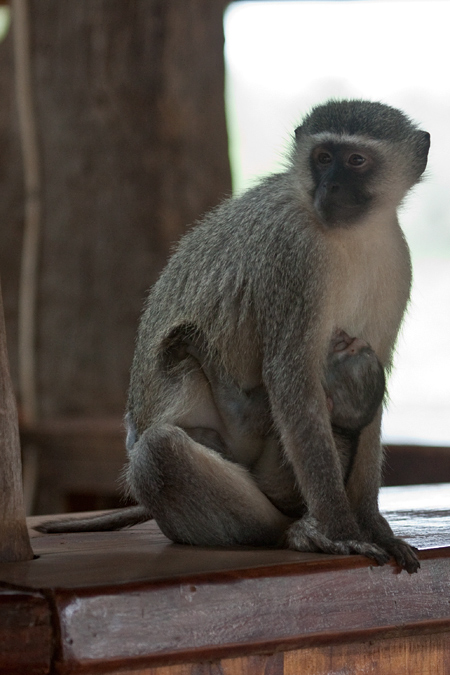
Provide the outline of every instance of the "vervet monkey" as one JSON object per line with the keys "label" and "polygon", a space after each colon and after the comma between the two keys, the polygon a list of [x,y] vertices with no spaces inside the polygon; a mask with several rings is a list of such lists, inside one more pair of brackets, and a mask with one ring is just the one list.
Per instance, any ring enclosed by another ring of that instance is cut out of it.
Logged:
{"label": "vervet monkey", "polygon": [[[420,567],[414,550],[395,535],[377,508],[382,459],[380,440],[381,405],[356,441],[356,452],[348,451],[349,460],[341,460],[351,441],[333,428],[333,405],[339,413],[339,405],[327,394],[324,380],[331,343],[340,330],[369,344],[384,369],[389,372],[396,338],[410,294],[411,272],[409,251],[397,219],[397,210],[405,195],[420,179],[426,167],[430,136],[416,127],[402,112],[381,103],[343,100],[316,106],[297,129],[289,166],[284,172],[264,178],[256,187],[219,205],[185,236],[149,295],[140,325],[130,383],[127,418],[129,433],[126,479],[129,492],[139,503],[128,519],[153,515],[165,534],[175,541],[204,545],[257,545],[286,546],[296,550],[346,554],[359,552],[383,564],[392,555],[400,566],[413,573]],[[248,425],[227,427],[228,412],[217,404],[217,389],[207,374],[211,368],[222,392],[234,386],[240,411],[247,395],[257,409],[271,411],[251,434]],[[189,326],[202,338],[206,357],[190,354],[170,366],[164,346],[179,326]]]}

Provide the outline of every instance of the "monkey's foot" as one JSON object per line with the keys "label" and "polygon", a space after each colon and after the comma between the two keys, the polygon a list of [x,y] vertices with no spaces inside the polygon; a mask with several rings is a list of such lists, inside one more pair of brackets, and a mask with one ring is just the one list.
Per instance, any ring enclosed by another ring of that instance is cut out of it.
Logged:
{"label": "monkey's foot", "polygon": [[286,541],[288,548],[299,551],[310,552],[320,552],[340,555],[361,554],[373,560],[379,565],[383,565],[388,562],[390,555],[384,550],[375,544],[359,541],[355,539],[333,540],[324,535],[318,527],[318,523],[312,518],[307,516],[292,524],[287,531],[286,536]]}

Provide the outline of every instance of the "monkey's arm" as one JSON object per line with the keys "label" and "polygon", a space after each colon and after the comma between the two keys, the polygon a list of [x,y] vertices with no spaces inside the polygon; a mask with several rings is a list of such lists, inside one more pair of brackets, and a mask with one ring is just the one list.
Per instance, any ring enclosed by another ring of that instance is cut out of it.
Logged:
{"label": "monkey's arm", "polygon": [[[345,491],[344,478],[333,437],[328,427],[326,404],[321,399],[325,397],[320,389],[301,390],[297,393],[310,403],[306,406],[299,406],[296,419],[284,414],[279,408],[273,413],[280,433],[285,454],[293,468],[299,487],[307,506],[307,514],[292,525],[287,532],[287,542],[290,547],[299,550],[322,551],[337,554],[361,553],[381,564],[388,562],[389,556],[372,537],[365,537],[353,512]],[[296,396],[292,400],[302,400]],[[280,393],[274,398],[279,399]]]}
{"label": "monkey's arm", "polygon": [[381,480],[381,473],[383,452],[380,441],[381,409],[375,420],[362,432],[357,453],[347,485],[348,496],[360,528],[364,536],[377,544],[393,556],[397,563],[410,573],[416,572],[421,567],[416,554],[416,549],[395,535],[386,519],[380,514],[378,504],[378,493]]}
{"label": "monkey's arm", "polygon": [[117,530],[132,526],[146,521],[152,519],[152,516],[145,507],[139,506],[133,506],[120,509],[118,509],[111,513],[93,516],[81,519],[65,519],[47,522],[35,527],[36,530],[46,533],[92,532],[97,531],[108,531]]}
{"label": "monkey's arm", "polygon": [[289,233],[289,248],[280,237],[271,241],[274,262],[279,258],[280,264],[265,264],[260,266],[259,287],[265,286],[263,305],[258,316],[259,329],[264,338],[262,376],[268,394],[274,422],[285,456],[293,468],[298,486],[307,506],[307,515],[292,525],[288,532],[289,545],[300,550],[321,550],[327,552],[344,554],[354,552],[362,553],[382,563],[387,561],[388,555],[373,542],[364,539],[346,493],[341,465],[332,432],[330,417],[322,381],[324,366],[332,333],[336,327],[330,323],[328,308],[330,276],[323,253],[314,233],[303,232],[299,235]]}
{"label": "monkey's arm", "polygon": [[[307,515],[292,525],[287,533],[289,545],[300,550],[319,550],[332,553],[345,554],[355,552],[367,555],[382,563],[387,561],[388,555],[372,542],[364,540],[346,494],[341,466],[332,433],[326,399],[320,376],[328,346],[328,336],[325,343],[322,334],[328,335],[311,309],[311,316],[317,329],[307,325],[308,313],[296,317],[279,314],[275,319],[283,331],[282,340],[279,329],[274,335],[273,343],[266,342],[263,369],[263,379],[269,395],[272,412],[285,454],[293,469],[301,492],[307,506]],[[277,307],[287,307],[285,302]],[[268,330],[266,334],[271,335],[274,331]]]}

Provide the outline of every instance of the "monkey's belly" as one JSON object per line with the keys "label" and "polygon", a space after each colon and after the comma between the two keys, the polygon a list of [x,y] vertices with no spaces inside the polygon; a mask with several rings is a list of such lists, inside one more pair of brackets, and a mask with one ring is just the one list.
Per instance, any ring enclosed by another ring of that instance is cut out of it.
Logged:
{"label": "monkey's belly", "polygon": [[184,378],[176,394],[177,401],[175,407],[172,423],[182,428],[195,440],[214,450],[219,452],[225,457],[247,468],[253,466],[265,449],[265,438],[258,428],[255,432],[254,420],[249,419],[248,410],[243,411],[243,405],[240,399],[241,395],[237,392],[232,394],[227,390],[220,400],[224,390],[220,389],[220,383],[213,387],[205,376],[201,368],[190,371]]}

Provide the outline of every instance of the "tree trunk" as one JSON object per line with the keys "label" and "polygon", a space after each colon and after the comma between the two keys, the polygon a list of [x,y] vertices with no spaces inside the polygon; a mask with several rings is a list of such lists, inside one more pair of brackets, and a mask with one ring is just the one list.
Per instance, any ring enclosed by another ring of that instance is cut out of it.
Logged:
{"label": "tree trunk", "polygon": [[10,562],[28,560],[34,558],[26,525],[23,500],[20,450],[17,411],[9,370],[7,351],[2,299],[0,287],[0,468],[0,562]]}
{"label": "tree trunk", "polygon": [[[123,411],[137,323],[148,287],[156,280],[172,246],[194,220],[224,197],[231,190],[224,105],[223,38],[222,17],[225,0],[30,0],[32,76],[41,153],[43,193],[43,215],[37,311],[37,383],[40,417],[121,415]],[[11,34],[0,47],[0,173],[6,202],[0,202],[0,255],[8,269],[4,276],[8,328],[15,339],[17,284],[22,224],[17,212],[22,192],[15,114],[11,104],[11,75],[2,73],[11,66]],[[14,377],[17,371],[16,350],[12,351]]]}

